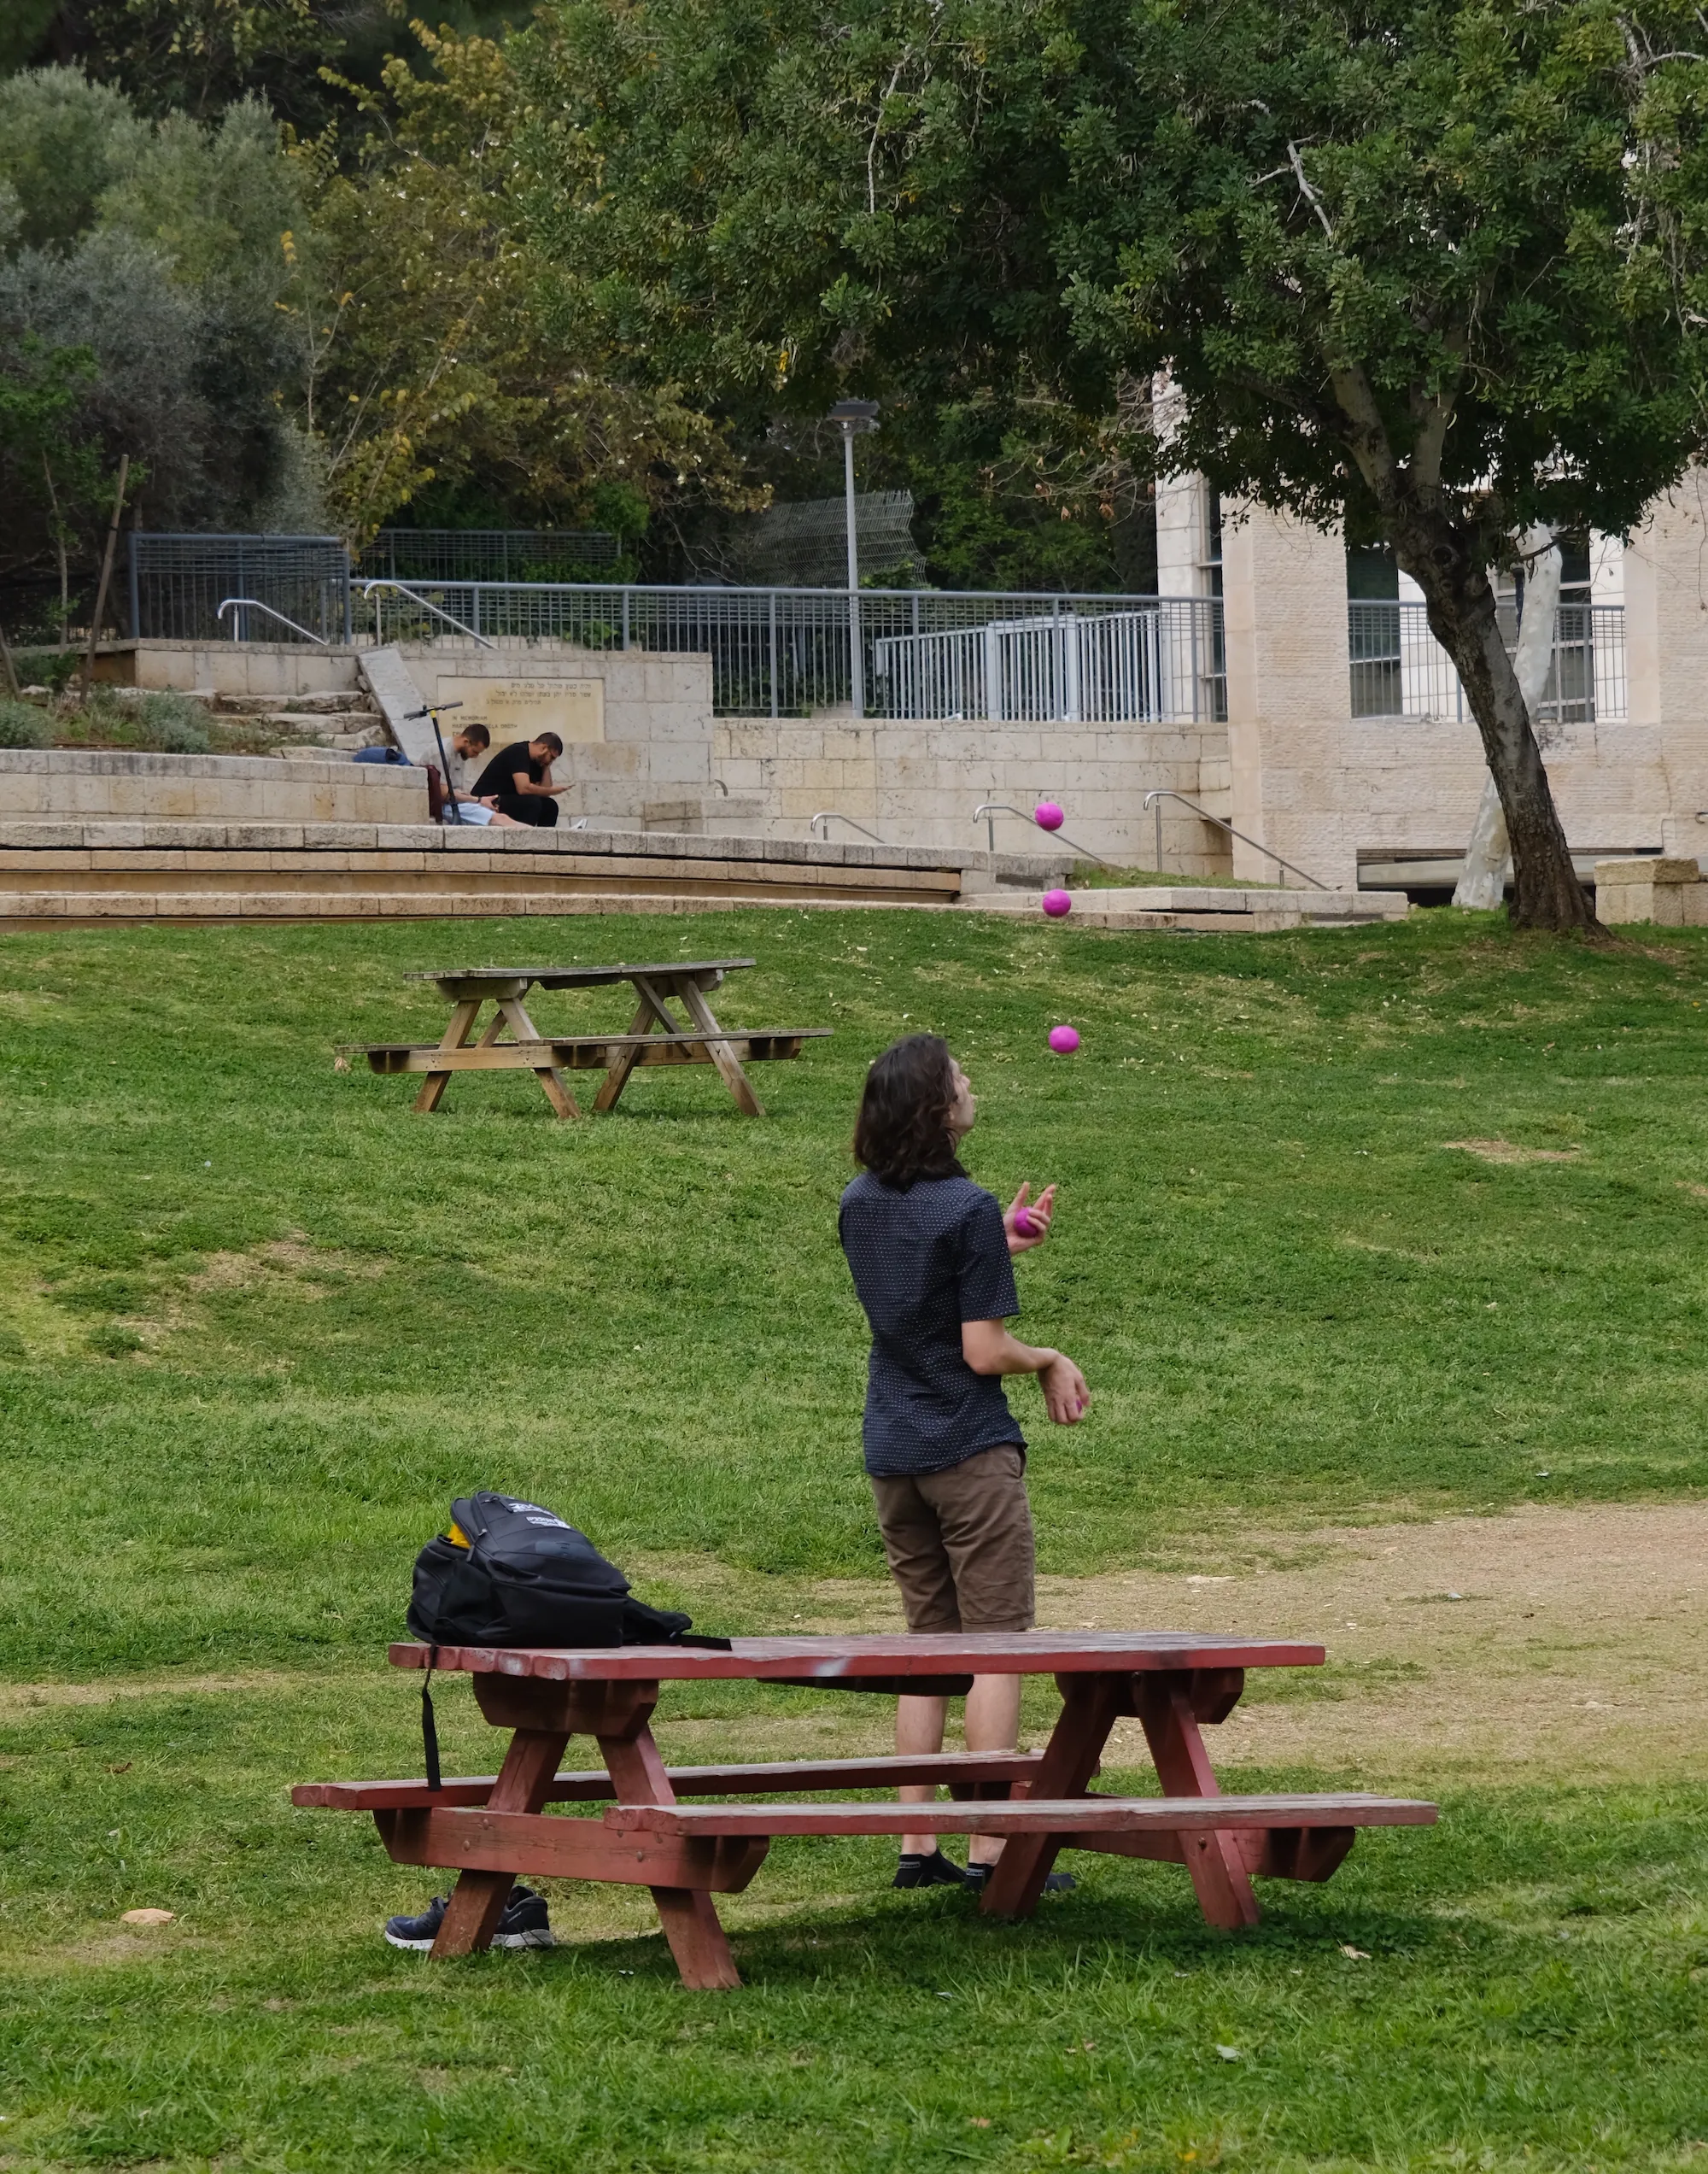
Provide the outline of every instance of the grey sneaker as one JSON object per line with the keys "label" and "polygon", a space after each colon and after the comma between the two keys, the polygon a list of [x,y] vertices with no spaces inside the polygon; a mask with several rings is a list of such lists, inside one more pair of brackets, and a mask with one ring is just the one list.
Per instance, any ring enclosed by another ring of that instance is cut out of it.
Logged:
{"label": "grey sneaker", "polygon": [[[507,1949],[553,1947],[555,1943],[549,1927],[546,1899],[521,1885],[513,1888],[491,1945]],[[386,1921],[383,1935],[389,1943],[399,1948],[424,1952],[431,1949],[447,1907],[447,1897],[434,1896],[425,1911],[416,1916],[395,1916]]]}

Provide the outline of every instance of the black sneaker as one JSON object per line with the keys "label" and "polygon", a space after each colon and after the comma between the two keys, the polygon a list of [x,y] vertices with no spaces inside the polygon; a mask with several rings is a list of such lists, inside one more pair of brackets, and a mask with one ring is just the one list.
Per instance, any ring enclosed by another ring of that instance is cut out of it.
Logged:
{"label": "black sneaker", "polygon": [[[547,1906],[543,1897],[520,1885],[513,1888],[492,1942],[493,1947],[511,1949],[553,1947],[555,1943],[548,1925]],[[389,1943],[400,1948],[424,1952],[431,1949],[447,1910],[447,1897],[435,1896],[425,1911],[417,1916],[395,1916],[386,1921],[383,1934]]]}
{"label": "black sneaker", "polygon": [[547,1901],[543,1896],[519,1884],[514,1888],[501,1918],[492,1945],[512,1949],[552,1948],[556,1944],[549,1926]]}
{"label": "black sneaker", "polygon": [[[983,1893],[995,1868],[994,1864],[976,1862],[969,1864],[963,1877],[966,1884],[978,1893]],[[1070,1891],[1076,1887],[1077,1882],[1073,1875],[1061,1872],[1051,1872],[1045,1878],[1044,1891],[1053,1893]]]}
{"label": "black sneaker", "polygon": [[896,1889],[912,1889],[943,1886],[963,1886],[966,1883],[966,1876],[959,1866],[945,1857],[939,1849],[928,1857],[904,1854],[900,1857],[892,1884]]}

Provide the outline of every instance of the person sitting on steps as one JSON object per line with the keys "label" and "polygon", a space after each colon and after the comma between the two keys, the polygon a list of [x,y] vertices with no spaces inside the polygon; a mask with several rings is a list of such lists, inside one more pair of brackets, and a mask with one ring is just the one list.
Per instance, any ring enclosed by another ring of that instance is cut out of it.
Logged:
{"label": "person sitting on steps", "polygon": [[488,726],[475,720],[460,725],[453,734],[448,753],[450,775],[446,782],[461,797],[471,797],[471,782],[477,765],[484,766],[490,747],[490,734]]}
{"label": "person sitting on steps", "polygon": [[559,818],[557,795],[572,789],[572,782],[555,783],[552,778],[552,765],[563,753],[563,742],[556,732],[541,732],[530,741],[510,743],[492,758],[474,783],[472,797],[514,822],[540,827],[554,827]]}

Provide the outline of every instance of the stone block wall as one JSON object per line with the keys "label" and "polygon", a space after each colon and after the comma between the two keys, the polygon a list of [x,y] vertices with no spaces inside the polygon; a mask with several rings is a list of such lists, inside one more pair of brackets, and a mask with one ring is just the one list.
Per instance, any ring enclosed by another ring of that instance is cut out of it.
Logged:
{"label": "stone block wall", "polygon": [[[1076,843],[1123,865],[1150,867],[1155,861],[1156,817],[1143,808],[1146,792],[1167,788],[1195,800],[1225,789],[1226,736],[1224,728],[874,720],[828,715],[809,719],[719,719],[713,736],[716,773],[734,795],[760,796],[784,835],[803,833],[813,815],[828,809],[851,817],[898,844],[963,848],[986,842],[986,825],[973,813],[981,802],[996,800],[1027,812],[1047,796],[1067,811],[1066,831]],[[1173,873],[1202,876],[1229,872],[1225,835],[1174,802],[1161,803],[1164,865]],[[995,818],[997,849],[1035,847],[1042,841],[1038,829],[1011,815]]]}
{"label": "stone block wall", "polygon": [[335,760],[280,762],[270,757],[242,758],[73,750],[0,750],[0,817],[14,819],[162,820],[235,823],[425,823],[428,811],[425,775],[419,770]]}
{"label": "stone block wall", "polygon": [[584,649],[561,642],[501,639],[489,650],[459,637],[399,647],[406,667],[427,701],[438,700],[441,681],[469,679],[598,682],[602,693],[604,738],[569,743],[553,776],[570,776],[576,788],[559,801],[566,815],[640,823],[648,804],[679,804],[713,794],[711,663],[708,655]]}
{"label": "stone block wall", "polygon": [[295,643],[282,644],[142,640],[112,653],[110,675],[142,688],[282,698],[308,694],[354,691],[358,684],[356,649]]}

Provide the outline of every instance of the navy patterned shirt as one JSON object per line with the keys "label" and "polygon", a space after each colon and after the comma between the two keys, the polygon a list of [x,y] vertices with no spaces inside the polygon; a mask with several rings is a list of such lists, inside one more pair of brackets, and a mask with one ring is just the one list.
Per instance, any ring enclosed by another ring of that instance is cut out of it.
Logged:
{"label": "navy patterned shirt", "polygon": [[1026,1444],[1007,1404],[1000,1377],[978,1374],[962,1353],[962,1323],[1010,1317],[1021,1310],[1000,1208],[996,1198],[963,1176],[921,1180],[903,1192],[863,1172],[841,1196],[839,1236],[873,1336],[863,1423],[865,1468],[876,1476],[945,1470],[992,1446]]}

